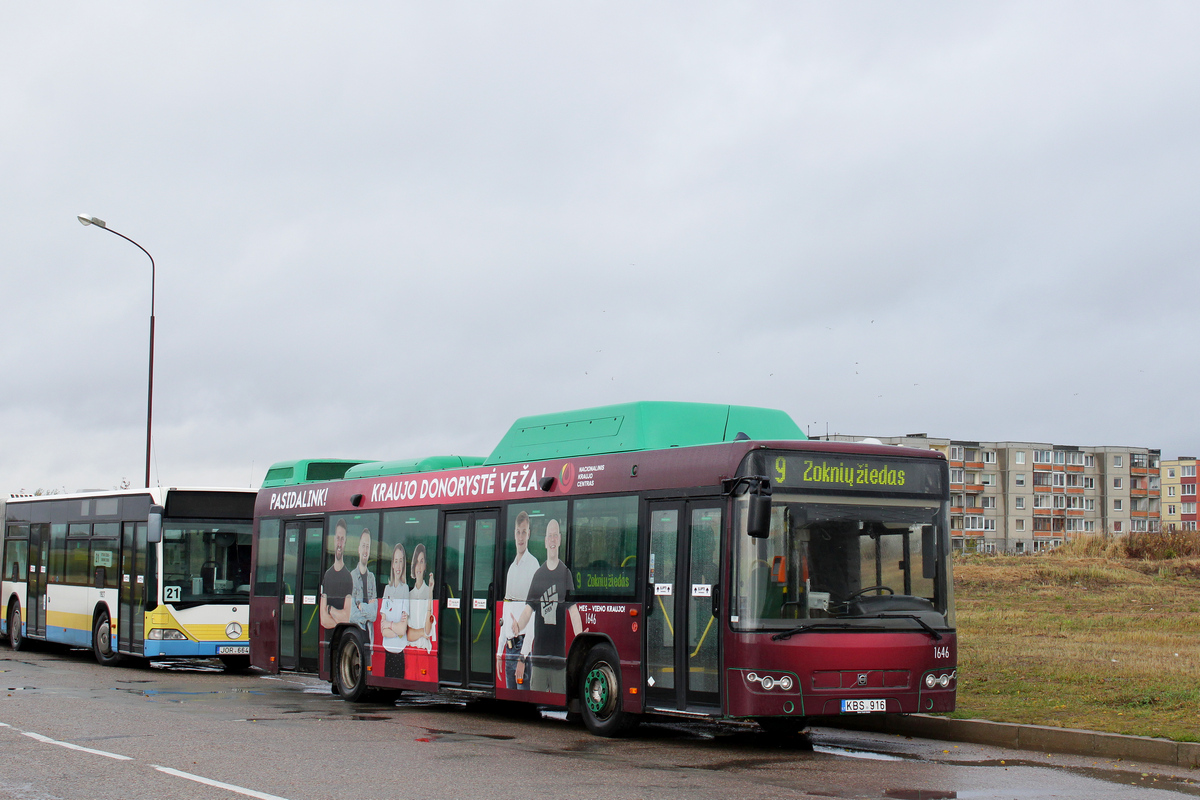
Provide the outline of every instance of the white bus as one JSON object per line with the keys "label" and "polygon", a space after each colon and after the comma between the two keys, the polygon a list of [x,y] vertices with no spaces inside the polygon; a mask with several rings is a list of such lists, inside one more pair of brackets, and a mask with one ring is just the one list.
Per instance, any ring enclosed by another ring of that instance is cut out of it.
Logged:
{"label": "white bus", "polygon": [[114,665],[125,659],[220,658],[228,669],[243,669],[249,665],[248,611],[252,518],[256,492],[252,489],[158,488],[31,497],[11,495],[4,509],[3,571],[0,589],[3,613],[0,628],[14,650],[22,650],[31,639],[90,648],[101,665]]}

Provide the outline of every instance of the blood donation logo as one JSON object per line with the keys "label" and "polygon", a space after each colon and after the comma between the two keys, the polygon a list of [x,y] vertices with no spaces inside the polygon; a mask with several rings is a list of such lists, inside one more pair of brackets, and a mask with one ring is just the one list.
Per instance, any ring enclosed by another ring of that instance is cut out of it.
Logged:
{"label": "blood donation logo", "polygon": [[569,491],[573,488],[575,480],[575,467],[569,462],[563,465],[560,474],[560,482],[563,492]]}

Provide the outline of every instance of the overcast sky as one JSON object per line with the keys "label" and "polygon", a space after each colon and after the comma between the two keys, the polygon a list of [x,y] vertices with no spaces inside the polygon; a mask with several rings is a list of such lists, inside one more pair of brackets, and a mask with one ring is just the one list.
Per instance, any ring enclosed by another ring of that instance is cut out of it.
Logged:
{"label": "overcast sky", "polygon": [[450,453],[487,455],[517,416],[642,399],[702,401],[780,407],[810,431],[1161,447],[1164,457],[1200,454],[1196,408],[1200,229],[1200,4],[1180,3],[356,3],[7,3],[0,33],[0,245],[4,315],[0,343],[0,491],[101,488],[143,481],[150,263],[133,245],[75,219],[93,213],[152,252],[156,261],[155,483],[257,486],[270,462],[299,457],[401,458]]}

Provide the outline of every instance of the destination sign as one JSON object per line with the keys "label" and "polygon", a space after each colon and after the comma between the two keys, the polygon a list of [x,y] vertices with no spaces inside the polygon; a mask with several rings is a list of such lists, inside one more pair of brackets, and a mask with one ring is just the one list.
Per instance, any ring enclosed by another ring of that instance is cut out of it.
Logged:
{"label": "destination sign", "polygon": [[890,458],[823,453],[809,453],[760,451],[752,454],[749,465],[750,473],[769,477],[774,488],[815,489],[943,496],[944,492],[943,478],[944,462],[932,459]]}

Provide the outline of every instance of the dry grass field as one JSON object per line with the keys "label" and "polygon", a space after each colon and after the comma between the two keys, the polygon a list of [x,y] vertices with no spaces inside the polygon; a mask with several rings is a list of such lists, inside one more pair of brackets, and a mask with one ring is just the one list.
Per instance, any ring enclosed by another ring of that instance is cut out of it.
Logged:
{"label": "dry grass field", "polygon": [[1132,560],[1111,546],[1034,556],[959,556],[954,563],[959,644],[959,684],[956,717],[1068,727],[1200,742],[1200,557]]}

